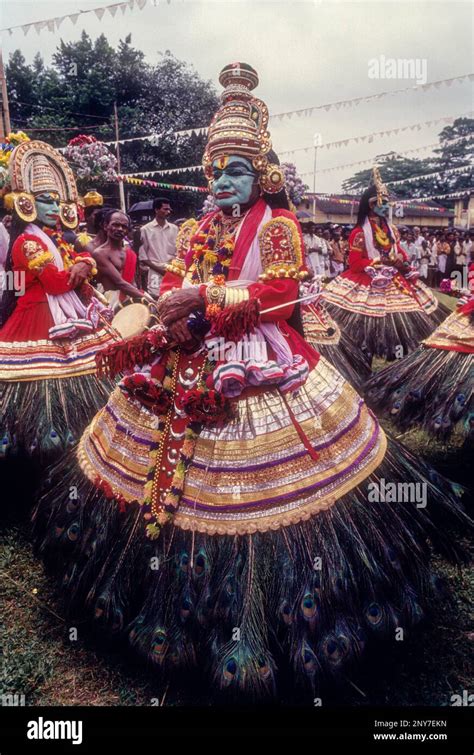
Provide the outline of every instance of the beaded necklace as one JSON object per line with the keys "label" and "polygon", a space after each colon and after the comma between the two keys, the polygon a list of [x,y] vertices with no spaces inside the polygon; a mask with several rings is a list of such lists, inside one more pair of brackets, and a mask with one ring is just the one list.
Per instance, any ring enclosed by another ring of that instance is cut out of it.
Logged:
{"label": "beaded necklace", "polygon": [[73,246],[64,240],[62,233],[46,226],[43,226],[42,231],[52,239],[59,251],[63,260],[64,268],[66,270],[71,267],[74,263],[72,255],[74,252]]}
{"label": "beaded necklace", "polygon": [[227,218],[221,211],[211,221],[206,231],[200,231],[191,238],[191,246],[193,250],[191,282],[195,284],[210,282],[220,285],[224,284],[227,278],[235,244],[235,239],[238,226],[245,216]]}

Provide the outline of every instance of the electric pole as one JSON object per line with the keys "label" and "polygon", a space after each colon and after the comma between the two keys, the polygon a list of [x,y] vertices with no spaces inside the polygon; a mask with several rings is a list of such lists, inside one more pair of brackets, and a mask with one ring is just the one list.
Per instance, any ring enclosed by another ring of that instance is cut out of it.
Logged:
{"label": "electric pole", "polygon": [[6,80],[4,69],[2,53],[0,48],[0,73],[1,95],[1,108],[0,131],[0,140],[4,140],[11,130],[8,99]]}
{"label": "electric pole", "polygon": [[[117,171],[120,176],[121,174],[120,146],[119,143],[119,128],[118,121],[117,104],[115,100],[114,105],[114,111],[115,133],[116,145],[117,167]],[[122,211],[125,212],[126,210],[125,197],[123,181],[119,180],[119,188],[120,206]]]}

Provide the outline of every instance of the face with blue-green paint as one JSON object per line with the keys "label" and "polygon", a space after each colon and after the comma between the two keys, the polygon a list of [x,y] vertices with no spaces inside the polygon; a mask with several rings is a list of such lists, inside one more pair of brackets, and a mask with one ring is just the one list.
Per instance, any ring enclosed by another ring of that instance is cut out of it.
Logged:
{"label": "face with blue-green paint", "polygon": [[55,192],[45,192],[35,197],[35,201],[38,224],[44,225],[48,227],[55,227],[59,217],[60,208],[59,205],[59,195]]}
{"label": "face with blue-green paint", "polygon": [[216,203],[224,212],[233,212],[237,206],[243,211],[254,204],[259,196],[258,175],[248,159],[238,156],[224,156],[213,161],[213,177],[211,190]]}
{"label": "face with blue-green paint", "polygon": [[381,204],[379,205],[376,199],[372,208],[374,213],[378,216],[386,219],[389,215],[390,207],[389,199],[383,198]]}

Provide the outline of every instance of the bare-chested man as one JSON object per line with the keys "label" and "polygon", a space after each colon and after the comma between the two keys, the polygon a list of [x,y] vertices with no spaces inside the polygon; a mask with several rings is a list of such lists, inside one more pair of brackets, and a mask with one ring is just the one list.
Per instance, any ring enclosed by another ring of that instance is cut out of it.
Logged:
{"label": "bare-chested man", "polygon": [[105,216],[103,225],[106,236],[106,241],[92,252],[98,268],[97,280],[102,286],[105,293],[110,292],[107,296],[112,306],[126,296],[142,298],[145,293],[134,285],[137,262],[137,256],[125,241],[130,229],[130,219],[126,213],[116,210],[112,210]]}

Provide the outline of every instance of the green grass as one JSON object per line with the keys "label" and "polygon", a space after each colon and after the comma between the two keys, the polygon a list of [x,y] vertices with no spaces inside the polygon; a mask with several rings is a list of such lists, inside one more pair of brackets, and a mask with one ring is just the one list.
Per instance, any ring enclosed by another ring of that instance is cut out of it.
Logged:
{"label": "green grass", "polygon": [[57,608],[52,585],[43,572],[42,564],[33,555],[30,544],[21,527],[10,527],[0,538],[0,569],[2,616],[5,626],[3,634],[3,661],[0,677],[0,693],[23,694],[27,705],[105,705],[109,706],[130,705],[150,705],[153,698],[162,700],[167,690],[158,687],[147,673],[139,671],[114,654],[96,650],[86,637],[82,627],[78,626],[78,640],[71,642],[69,638],[69,626]]}

